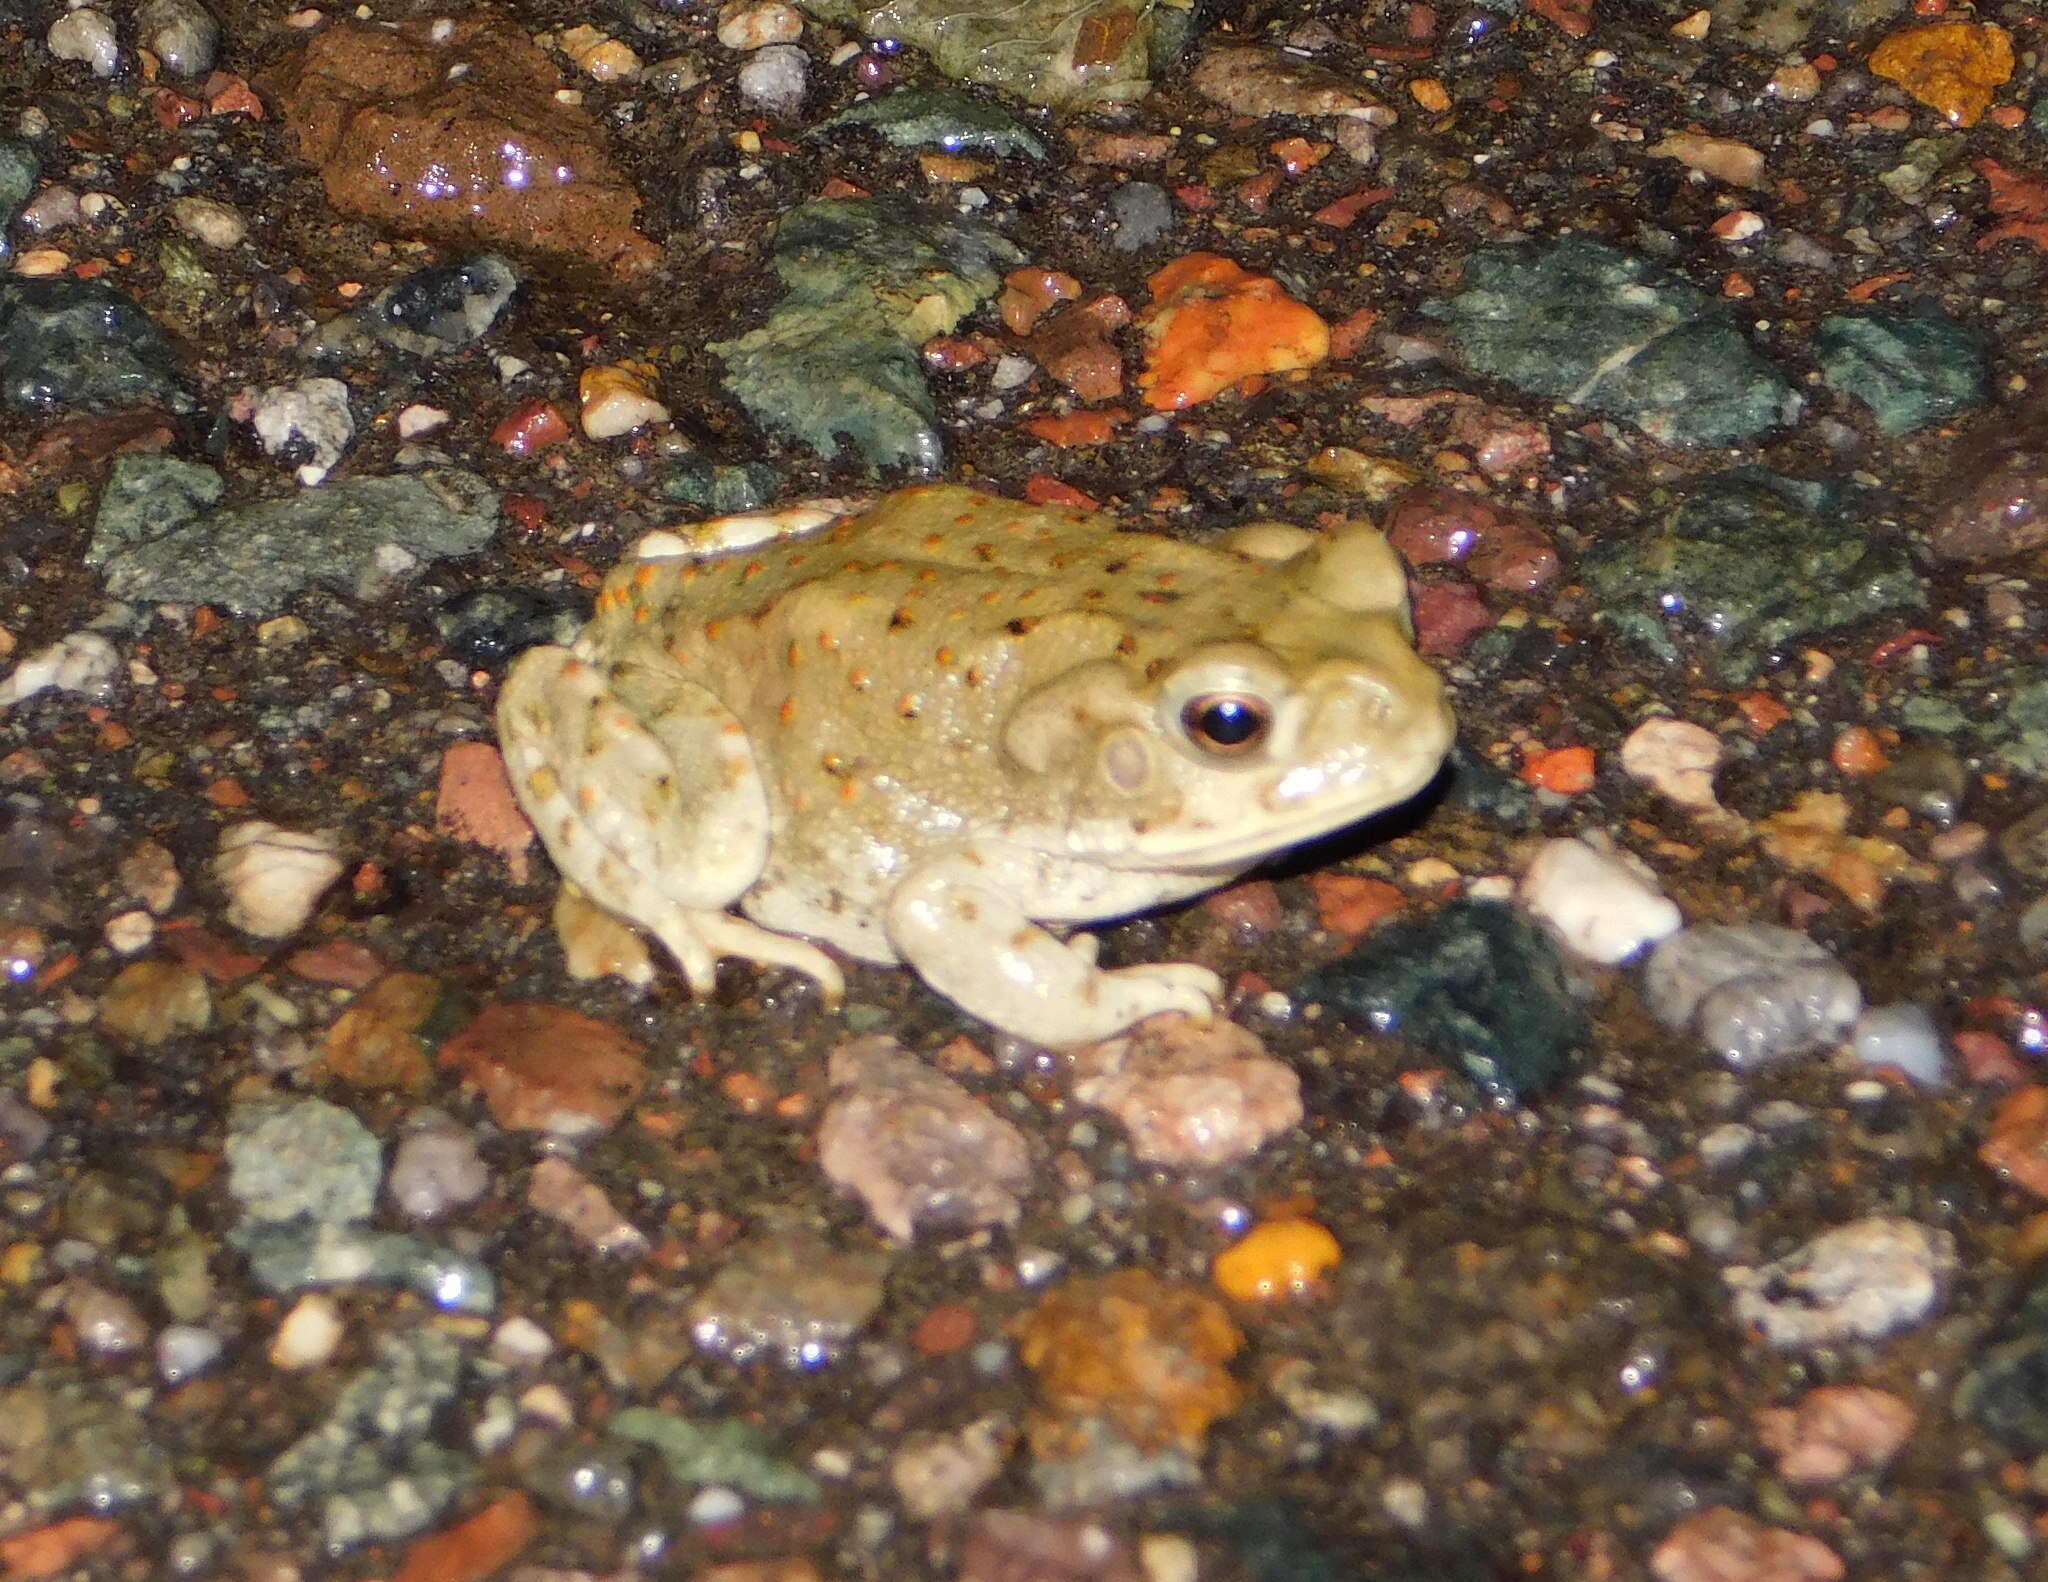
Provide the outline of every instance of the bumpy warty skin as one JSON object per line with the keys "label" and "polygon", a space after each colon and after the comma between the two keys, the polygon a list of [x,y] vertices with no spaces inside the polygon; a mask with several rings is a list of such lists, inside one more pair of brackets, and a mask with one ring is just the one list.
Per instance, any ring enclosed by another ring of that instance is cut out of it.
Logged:
{"label": "bumpy warty skin", "polygon": [[1221,986],[1207,970],[1176,963],[1099,971],[1090,941],[1054,933],[1213,889],[1265,858],[1408,799],[1433,777],[1452,736],[1441,685],[1408,644],[1401,568],[1377,532],[1361,522],[1321,536],[1269,525],[1242,537],[1258,554],[1121,530],[1106,515],[1028,505],[957,486],[895,492],[853,516],[806,508],[649,535],[607,580],[591,622],[572,647],[531,650],[507,678],[499,725],[515,787],[565,876],[605,909],[654,933],[701,990],[723,954],[798,968],[837,995],[839,970],[809,939],[870,962],[907,962],[937,990],[1002,1028],[1053,1046],[1102,1037],[1157,1011],[1212,1012]]}

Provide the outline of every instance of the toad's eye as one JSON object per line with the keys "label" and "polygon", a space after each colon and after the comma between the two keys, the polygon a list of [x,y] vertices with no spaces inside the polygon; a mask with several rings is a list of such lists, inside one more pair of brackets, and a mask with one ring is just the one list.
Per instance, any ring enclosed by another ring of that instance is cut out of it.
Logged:
{"label": "toad's eye", "polygon": [[1237,693],[1212,693],[1192,699],[1182,708],[1181,722],[1191,741],[1205,752],[1220,756],[1234,756],[1249,752],[1262,742],[1271,728],[1271,711],[1261,698]]}

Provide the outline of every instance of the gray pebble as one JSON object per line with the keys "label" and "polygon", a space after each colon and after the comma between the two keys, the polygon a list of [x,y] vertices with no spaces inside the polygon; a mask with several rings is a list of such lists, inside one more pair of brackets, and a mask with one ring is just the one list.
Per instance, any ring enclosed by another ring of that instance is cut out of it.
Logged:
{"label": "gray pebble", "polygon": [[1856,1022],[1852,1043],[1860,1062],[1869,1066],[1886,1065],[1895,1067],[1923,1086],[1940,1086],[1948,1079],[1945,1044],[1930,1012],[1923,1006],[1909,1001],[1871,1008]]}
{"label": "gray pebble", "polygon": [[1161,241],[1172,228],[1174,221],[1171,201],[1165,190],[1150,182],[1130,182],[1117,189],[1110,199],[1109,206],[1115,228],[1111,237],[1112,244],[1120,250],[1128,252],[1142,251]]}
{"label": "gray pebble", "polygon": [[146,0],[134,17],[139,42],[157,56],[172,75],[194,79],[212,70],[218,56],[220,29],[215,17],[197,0]]}
{"label": "gray pebble", "polygon": [[223,1353],[223,1341],[217,1333],[202,1326],[186,1324],[175,1324],[165,1328],[158,1336],[156,1354],[158,1372],[166,1383],[175,1386],[183,1383],[210,1369]]}
{"label": "gray pebble", "polygon": [[801,108],[808,89],[809,61],[803,50],[794,44],[771,44],[754,52],[738,69],[737,82],[742,97],[773,115],[784,116],[794,115]]}
{"label": "gray pebble", "polygon": [[293,1100],[261,1100],[238,1105],[230,1115],[226,1147],[229,1190],[252,1220],[271,1222],[301,1220],[330,1226],[364,1220],[372,1213],[381,1169],[381,1147],[375,1136],[350,1112],[323,1100],[306,1098]]}
{"label": "gray pebble", "polygon": [[1664,941],[1650,957],[1642,987],[1652,1013],[1672,1029],[1690,1030],[1737,1070],[1759,1068],[1831,1047],[1845,1035],[1862,1007],[1859,986],[1827,950],[1794,930],[1768,925],[1707,925],[1684,930]]}

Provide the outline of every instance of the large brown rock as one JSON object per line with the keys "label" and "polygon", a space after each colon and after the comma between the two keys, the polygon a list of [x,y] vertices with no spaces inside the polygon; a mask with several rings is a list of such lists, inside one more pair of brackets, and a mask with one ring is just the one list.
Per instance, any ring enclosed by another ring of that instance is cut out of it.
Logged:
{"label": "large brown rock", "polygon": [[264,84],[282,110],[301,157],[318,166],[329,200],[340,211],[459,247],[489,245],[553,260],[586,260],[620,275],[637,274],[659,261],[660,249],[634,227],[639,196],[612,161],[596,122],[584,109],[554,97],[563,81],[545,54],[512,22],[483,8],[451,20],[420,19],[392,29],[346,24],[324,30]]}

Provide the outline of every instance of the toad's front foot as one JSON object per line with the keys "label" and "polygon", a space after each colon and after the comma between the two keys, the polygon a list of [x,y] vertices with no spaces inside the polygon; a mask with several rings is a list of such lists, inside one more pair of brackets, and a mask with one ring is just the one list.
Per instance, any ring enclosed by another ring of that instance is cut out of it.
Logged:
{"label": "toad's front foot", "polygon": [[1163,963],[1108,970],[1097,967],[1092,935],[1063,941],[1031,921],[1006,894],[964,876],[950,864],[912,877],[896,890],[887,909],[890,942],[928,984],[972,1014],[1005,1031],[1049,1047],[1065,1047],[1105,1039],[1150,1016],[1176,1010],[1204,1020],[1213,1017],[1224,993],[1218,975],[1193,964]]}

